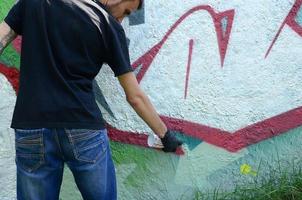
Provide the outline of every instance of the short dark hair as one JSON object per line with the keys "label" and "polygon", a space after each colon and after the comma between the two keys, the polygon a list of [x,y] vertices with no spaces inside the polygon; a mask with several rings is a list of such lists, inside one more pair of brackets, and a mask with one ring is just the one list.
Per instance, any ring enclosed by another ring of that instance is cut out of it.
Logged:
{"label": "short dark hair", "polygon": [[140,0],[140,2],[137,10],[138,10],[142,9],[143,5],[143,0]]}

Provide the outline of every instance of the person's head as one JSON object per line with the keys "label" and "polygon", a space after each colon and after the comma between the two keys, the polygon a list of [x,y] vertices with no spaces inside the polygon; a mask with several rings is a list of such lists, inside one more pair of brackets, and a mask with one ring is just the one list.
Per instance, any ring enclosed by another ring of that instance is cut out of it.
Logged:
{"label": "person's head", "polygon": [[128,15],[129,15],[133,12],[141,8],[142,6],[143,0],[100,0],[100,2],[104,4],[107,8],[112,16],[114,17],[121,23],[124,18]]}

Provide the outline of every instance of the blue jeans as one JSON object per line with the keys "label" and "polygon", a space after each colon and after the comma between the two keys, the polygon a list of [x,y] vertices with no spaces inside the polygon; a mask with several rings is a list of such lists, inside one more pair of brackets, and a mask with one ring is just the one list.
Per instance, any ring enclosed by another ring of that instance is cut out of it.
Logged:
{"label": "blue jeans", "polygon": [[116,200],[117,196],[116,187],[116,179],[114,166],[111,155],[107,133],[107,129],[101,130],[67,129],[42,129],[21,130],[15,129],[16,162],[17,166],[17,200],[58,200],[61,186],[64,168],[64,163],[66,163],[72,172],[78,188],[84,200]]}

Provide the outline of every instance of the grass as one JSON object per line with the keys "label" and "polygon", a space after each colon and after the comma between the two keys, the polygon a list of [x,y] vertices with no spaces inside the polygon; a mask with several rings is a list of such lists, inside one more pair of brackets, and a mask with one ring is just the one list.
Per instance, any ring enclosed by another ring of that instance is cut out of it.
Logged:
{"label": "grass", "polygon": [[223,191],[218,188],[213,191],[205,193],[201,191],[196,191],[195,195],[193,199],[196,200],[302,200],[302,166],[300,162],[300,165],[295,165],[290,169],[282,170],[280,164],[279,165],[278,169],[271,170],[269,173],[261,178],[257,176],[251,181],[247,184],[241,185],[236,185],[233,191]]}

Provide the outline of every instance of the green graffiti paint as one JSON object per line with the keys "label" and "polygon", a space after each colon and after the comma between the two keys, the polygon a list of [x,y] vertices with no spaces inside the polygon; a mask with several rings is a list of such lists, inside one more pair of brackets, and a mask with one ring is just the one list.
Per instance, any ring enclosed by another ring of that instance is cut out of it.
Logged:
{"label": "green graffiti paint", "polygon": [[[5,50],[1,56],[0,58],[0,62],[8,66],[11,66],[16,68],[19,69],[20,63],[20,55],[17,53],[12,44],[10,44]],[[6,1],[1,1],[0,4],[1,9],[0,10],[0,21],[2,22],[5,17],[10,9],[13,5],[15,1],[13,0],[4,0]]]}
{"label": "green graffiti paint", "polygon": [[1,9],[0,10],[0,20],[2,21],[5,17],[7,14],[7,13],[9,10],[13,5],[15,1],[13,0],[3,0],[5,1],[1,1],[0,4]]}
{"label": "green graffiti paint", "polygon": [[183,143],[187,145],[190,151],[197,147],[198,145],[202,143],[202,140],[195,138],[192,137],[181,133],[179,132],[175,132],[177,137],[182,141],[183,141]]}
{"label": "green graffiti paint", "polygon": [[[136,191],[151,191],[166,190],[167,185],[171,184],[171,179],[175,177],[177,165],[179,160],[179,156],[172,154],[168,154],[161,151],[157,151],[150,149],[143,148],[131,145],[124,144],[113,142],[111,142],[112,155],[117,169],[117,175],[118,179],[123,177],[120,183],[127,192],[131,191],[137,195],[139,193]],[[125,167],[129,170],[124,170]]]}
{"label": "green graffiti paint", "polygon": [[20,63],[20,56],[16,51],[12,45],[11,43],[4,51],[0,58],[0,62],[8,66],[11,66],[16,68],[19,69]]}
{"label": "green graffiti paint", "polygon": [[76,185],[72,174],[70,170],[66,167],[64,171],[64,175],[63,180],[64,180],[61,187],[60,200],[82,200],[81,194],[80,193]]}

